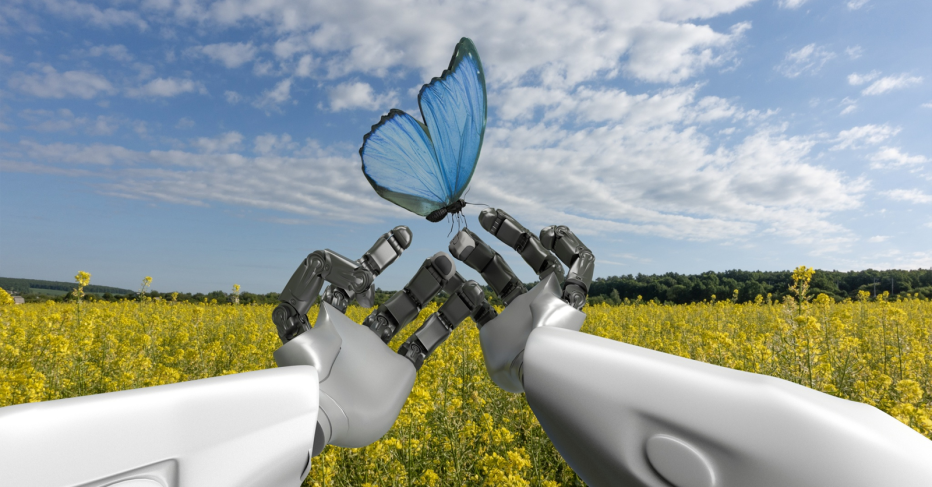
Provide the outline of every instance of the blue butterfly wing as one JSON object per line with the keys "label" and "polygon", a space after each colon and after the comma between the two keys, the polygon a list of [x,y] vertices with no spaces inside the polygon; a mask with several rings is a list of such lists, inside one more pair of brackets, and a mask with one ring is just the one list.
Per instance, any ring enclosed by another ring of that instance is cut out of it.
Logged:
{"label": "blue butterfly wing", "polygon": [[418,99],[419,104],[443,179],[445,202],[448,206],[461,198],[473,175],[481,148],[486,123],[487,105],[484,72],[477,50],[470,39],[463,37],[456,47],[448,69],[421,89]]}
{"label": "blue butterfly wing", "polygon": [[363,172],[372,186],[380,196],[400,206],[421,216],[426,216],[434,210],[447,206],[446,186],[426,127],[408,114],[400,110],[393,109],[377,123],[365,137],[360,151]]}
{"label": "blue butterfly wing", "polygon": [[484,72],[476,49],[471,40],[463,37],[456,47],[448,69],[421,89],[418,99],[425,125],[402,111],[394,109],[381,119],[364,138],[363,146],[359,149],[364,175],[380,196],[421,216],[426,216],[436,210],[450,205],[459,200],[468,185],[474,171],[483,140],[487,110]]}

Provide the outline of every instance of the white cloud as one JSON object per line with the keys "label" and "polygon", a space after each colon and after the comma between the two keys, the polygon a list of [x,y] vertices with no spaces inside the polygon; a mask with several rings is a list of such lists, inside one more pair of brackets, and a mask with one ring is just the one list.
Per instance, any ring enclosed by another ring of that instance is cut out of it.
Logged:
{"label": "white cloud", "polygon": [[45,162],[55,164],[77,164],[110,166],[118,163],[130,164],[141,160],[137,152],[117,146],[99,144],[87,145],[56,143],[44,145],[29,141],[23,141],[19,143],[23,150],[23,156],[34,161],[30,162]]}
{"label": "white cloud", "polygon": [[118,121],[112,117],[104,116],[99,116],[85,128],[86,132],[92,135],[112,135],[118,128]]}
{"label": "white cloud", "polygon": [[272,2],[223,1],[206,7],[190,3],[175,11],[176,19],[225,26],[259,23],[280,34],[271,51],[282,61],[304,53],[327,59],[321,66],[321,76],[333,78],[359,73],[385,77],[393,70],[415,68],[425,77],[435,76],[447,65],[452,47],[462,34],[477,40],[487,70],[494,70],[500,81],[513,84],[531,77],[549,85],[573,85],[598,75],[624,72],[646,81],[677,82],[728,59],[738,38],[750,24],[740,23],[725,34],[695,22],[739,9],[753,0],[706,0],[690,2],[667,0],[646,3],[638,0],[581,3],[547,2],[524,0],[492,3],[370,2],[355,0],[334,3],[327,0],[280,0]]}
{"label": "white cloud", "polygon": [[924,78],[915,76],[909,76],[905,74],[895,76],[890,76],[884,77],[876,81],[862,91],[862,95],[879,95],[894,90],[903,88],[921,83]]}
{"label": "white cloud", "polygon": [[105,28],[124,25],[134,25],[141,30],[146,30],[149,25],[135,12],[110,8],[101,9],[94,5],[73,0],[45,0],[39,3],[54,14],[69,19],[83,20],[92,25]]}
{"label": "white cloud", "polygon": [[269,109],[278,109],[279,107],[290,99],[290,93],[292,82],[291,77],[278,82],[275,87],[265,92],[252,104],[258,108]]}
{"label": "white cloud", "polygon": [[851,269],[873,269],[877,270],[898,269],[927,269],[932,268],[932,251],[907,252],[903,252],[895,248],[890,248],[882,252],[874,251],[862,254],[856,260],[844,262],[842,266]]}
{"label": "white cloud", "polygon": [[867,241],[871,243],[881,243],[886,241],[891,237],[889,236],[883,236],[877,235],[879,236],[874,236],[869,238]]}
{"label": "white cloud", "polygon": [[744,111],[724,99],[712,96],[698,98],[699,85],[688,87],[677,87],[665,89],[653,94],[630,94],[623,90],[578,88],[574,91],[536,87],[518,87],[505,90],[495,95],[491,104],[499,107],[499,116],[505,120],[530,120],[542,109],[544,120],[551,121],[573,120],[583,122],[622,122],[636,124],[646,128],[671,123],[706,123],[721,120],[738,120],[758,117],[759,113],[755,111]]}
{"label": "white cloud", "polygon": [[831,150],[858,149],[862,148],[866,145],[876,145],[893,136],[899,133],[901,129],[887,125],[877,125],[869,124],[867,125],[854,127],[848,130],[844,130],[839,133],[837,138],[832,141],[837,143],[829,149]]}
{"label": "white cloud", "polygon": [[224,96],[227,102],[234,105],[240,102],[244,98],[240,94],[232,90],[228,90],[224,92]]}
{"label": "white cloud", "polygon": [[276,154],[284,152],[289,152],[298,149],[298,144],[292,140],[291,136],[286,133],[281,136],[277,136],[273,134],[266,134],[255,137],[254,146],[253,152],[263,155],[267,155]]}
{"label": "white cloud", "polygon": [[51,66],[34,63],[29,65],[33,71],[32,75],[21,72],[13,73],[8,82],[9,87],[31,95],[43,98],[57,98],[74,97],[89,99],[101,94],[109,94],[116,91],[107,79],[99,75],[83,71],[67,71],[61,74]]}
{"label": "white cloud", "polygon": [[795,9],[806,3],[807,0],[779,0],[778,3],[780,7],[787,9]]}
{"label": "white cloud", "polygon": [[[10,158],[3,161],[3,170],[10,170],[65,174],[75,164],[94,166],[109,166],[108,177],[97,185],[102,193],[125,198],[156,200],[187,205],[208,206],[214,202],[279,211],[326,220],[357,223],[375,223],[386,217],[395,220],[409,217],[406,211],[386,203],[374,193],[365,179],[359,176],[359,157],[342,157],[320,149],[316,142],[309,141],[303,146],[288,155],[265,154],[255,157],[248,157],[235,153],[212,151],[202,153],[177,150],[134,151],[119,146],[109,145],[37,144],[23,141],[17,154],[4,154]],[[235,141],[237,137],[228,133],[211,141]],[[67,175],[93,177],[93,173],[70,171]]]}
{"label": "white cloud", "polygon": [[133,57],[125,46],[120,44],[106,46],[104,45],[93,46],[87,50],[87,55],[94,57],[98,57],[106,55],[118,61],[131,61]]}
{"label": "white cloud", "polygon": [[126,90],[126,96],[137,98],[148,97],[173,97],[182,94],[195,92],[206,93],[206,89],[199,83],[189,79],[180,79],[179,78],[157,78],[137,88],[131,88]]}
{"label": "white cloud", "polygon": [[351,109],[379,110],[398,103],[397,93],[391,92],[380,95],[375,95],[373,89],[368,83],[362,82],[346,82],[338,85],[328,90],[330,106],[330,110],[334,112]]}
{"label": "white cloud", "polygon": [[93,119],[86,117],[77,117],[69,109],[60,109],[56,111],[27,109],[20,112],[19,116],[31,123],[26,128],[42,132],[55,132],[60,131],[73,132],[80,129],[90,135],[110,135],[116,131],[118,127],[117,120],[111,117],[101,115]]}
{"label": "white cloud", "polygon": [[870,158],[873,161],[871,167],[875,169],[879,169],[887,167],[908,166],[922,164],[931,160],[921,155],[912,156],[908,154],[900,152],[899,148],[889,147],[882,147],[879,151],[871,155]]}
{"label": "white cloud", "polygon": [[835,54],[824,47],[813,43],[805,46],[795,51],[791,51],[786,54],[783,62],[774,68],[786,77],[793,78],[800,76],[808,71],[811,74],[818,72],[824,64],[835,57]]}
{"label": "white cloud", "polygon": [[635,42],[628,51],[629,60],[624,70],[635,77],[646,81],[676,83],[689,78],[711,65],[718,65],[733,56],[730,48],[751,25],[748,21],[733,26],[730,34],[721,34],[713,31],[710,27],[684,24],[659,23],[643,27],[645,34],[643,38],[635,36]]}
{"label": "white cloud", "polygon": [[180,129],[186,129],[194,127],[196,124],[194,121],[186,117],[183,117],[176,123],[175,128]]}
{"label": "white cloud", "polygon": [[25,128],[42,132],[51,132],[72,130],[79,121],[69,109],[61,109],[57,111],[27,109],[20,112],[18,116],[32,123]]}
{"label": "white cloud", "polygon": [[864,50],[859,44],[854,46],[850,46],[846,48],[845,52],[851,60],[860,58],[863,54]]}
{"label": "white cloud", "polygon": [[[864,182],[847,180],[839,173],[804,161],[815,142],[805,137],[787,137],[774,130],[759,130],[730,149],[711,147],[709,140],[690,127],[677,130],[670,124],[649,128],[631,122],[620,125],[571,132],[541,124],[487,130],[483,159],[474,177],[471,199],[506,208],[526,225],[546,225],[546,221],[564,221],[582,234],[628,232],[694,240],[720,240],[739,239],[762,233],[779,234],[799,243],[829,242],[833,249],[852,239],[847,230],[826,220],[830,212],[859,207]],[[559,188],[560,199],[550,198],[555,188]]]}
{"label": "white cloud", "polygon": [[851,0],[846,3],[849,10],[857,10],[861,8],[869,2],[869,0]]}
{"label": "white cloud", "polygon": [[192,141],[191,145],[195,147],[204,153],[227,153],[239,148],[244,138],[242,134],[234,131],[230,131],[216,138],[201,137]]}
{"label": "white cloud", "polygon": [[932,195],[927,194],[917,189],[912,189],[908,190],[904,189],[895,189],[897,190],[886,191],[882,193],[894,200],[901,201],[905,201],[918,204],[932,203]]}
{"label": "white cloud", "polygon": [[840,113],[840,115],[845,115],[853,112],[858,109],[857,101],[846,97],[841,101],[841,105],[845,107],[843,109]]}
{"label": "white cloud", "polygon": [[869,73],[862,75],[857,73],[853,73],[848,75],[847,79],[850,85],[858,86],[864,84],[873,80],[877,78],[881,73],[878,71],[874,70]]}
{"label": "white cloud", "polygon": [[149,138],[148,129],[148,123],[144,121],[138,120],[133,123],[133,130],[139,137],[144,139]]}
{"label": "white cloud", "polygon": [[246,63],[255,59],[258,49],[250,43],[221,43],[202,46],[191,48],[190,52],[203,54],[218,62],[222,63],[226,68],[236,68]]}
{"label": "white cloud", "polygon": [[299,61],[296,68],[295,67],[294,75],[298,77],[307,77],[311,76],[312,71],[316,68],[319,63],[317,59],[312,57],[311,55],[304,55]]}

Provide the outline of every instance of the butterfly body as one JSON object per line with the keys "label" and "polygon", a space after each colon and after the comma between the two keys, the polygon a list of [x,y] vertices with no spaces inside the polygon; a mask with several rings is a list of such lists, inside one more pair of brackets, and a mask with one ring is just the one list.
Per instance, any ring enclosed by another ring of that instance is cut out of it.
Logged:
{"label": "butterfly body", "polygon": [[460,199],[448,206],[435,210],[426,216],[428,221],[436,223],[444,219],[448,214],[452,215],[453,214],[460,213],[467,203],[464,200]]}
{"label": "butterfly body", "polygon": [[448,69],[420,89],[418,100],[423,122],[400,110],[392,109],[365,136],[360,152],[363,173],[375,191],[384,198],[433,222],[438,222],[447,215],[461,212],[465,204],[462,198],[474,172],[484,136],[487,108],[484,75],[478,53],[471,40],[463,37],[457,45]]}

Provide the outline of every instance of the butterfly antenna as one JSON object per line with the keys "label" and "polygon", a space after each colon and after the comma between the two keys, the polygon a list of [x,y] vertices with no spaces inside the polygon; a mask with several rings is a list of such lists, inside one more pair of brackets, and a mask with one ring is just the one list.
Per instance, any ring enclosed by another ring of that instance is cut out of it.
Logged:
{"label": "butterfly antenna", "polygon": [[466,202],[465,199],[466,195],[471,191],[471,187],[467,188],[466,192],[463,196],[465,206],[466,205],[473,205],[489,207],[489,205],[482,203],[474,203]]}

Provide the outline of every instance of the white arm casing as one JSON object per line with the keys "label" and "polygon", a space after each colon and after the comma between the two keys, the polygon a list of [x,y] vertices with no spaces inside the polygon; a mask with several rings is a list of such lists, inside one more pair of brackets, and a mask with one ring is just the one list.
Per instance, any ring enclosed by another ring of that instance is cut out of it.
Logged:
{"label": "white arm casing", "polygon": [[310,470],[310,451],[313,445],[318,412],[318,372],[312,366],[293,366],[211,378],[174,384],[37,403],[10,406],[0,409],[0,487],[200,487],[204,486],[245,487],[298,487]]}
{"label": "white arm casing", "polygon": [[707,487],[750,487],[863,486],[932,487],[932,441],[872,406],[841,399],[780,379],[720,367],[550,325],[559,323],[537,323],[526,344],[523,360],[523,384],[527,400],[551,440],[575,472],[591,486]]}

